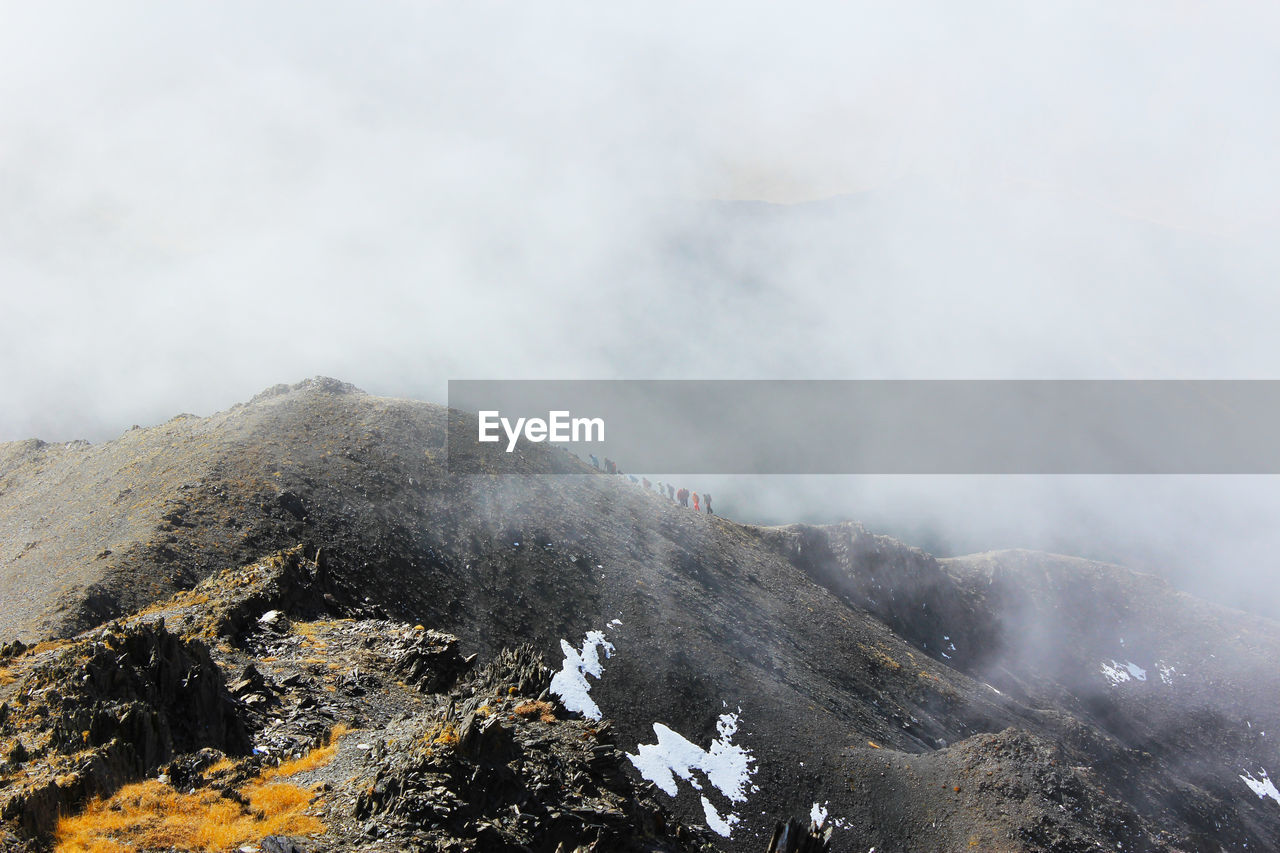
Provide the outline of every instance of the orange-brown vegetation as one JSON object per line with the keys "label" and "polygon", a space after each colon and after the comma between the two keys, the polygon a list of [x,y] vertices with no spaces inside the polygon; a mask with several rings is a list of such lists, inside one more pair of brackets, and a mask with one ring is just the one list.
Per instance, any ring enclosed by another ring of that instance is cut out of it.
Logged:
{"label": "orange-brown vegetation", "polygon": [[455,745],[458,741],[458,736],[455,724],[451,720],[434,726],[425,734],[424,739],[429,747],[438,745],[449,746]]}
{"label": "orange-brown vegetation", "polygon": [[282,763],[277,767],[265,769],[259,777],[263,782],[278,777],[286,777],[313,770],[326,765],[332,760],[337,751],[337,741],[350,730],[344,724],[338,724],[331,730],[326,745],[312,750],[299,758],[290,760]]}
{"label": "orange-brown vegetation", "polygon": [[539,718],[542,722],[550,723],[555,721],[554,708],[549,702],[538,700],[540,701],[526,701],[514,707],[514,714],[526,718]]}
{"label": "orange-brown vegetation", "polygon": [[128,853],[143,848],[170,848],[211,853],[235,848],[273,834],[301,835],[322,832],[324,827],[316,817],[302,813],[313,797],[312,793],[289,783],[255,783],[242,792],[250,804],[246,807],[209,789],[184,794],[155,779],[124,787],[108,800],[96,800],[82,814],[60,820],[55,833],[56,853]]}
{"label": "orange-brown vegetation", "polygon": [[[210,789],[183,793],[155,779],[125,786],[109,799],[96,799],[79,815],[60,819],[55,832],[55,853],[128,853],[145,848],[165,848],[202,853],[235,849],[273,834],[302,835],[324,832],[324,826],[318,818],[305,812],[316,796],[312,791],[287,782],[273,781],[325,766],[337,752],[337,740],[349,730],[340,724],[332,730],[326,744],[299,758],[268,769],[239,791],[247,806]],[[235,763],[227,758],[207,769],[206,776],[232,768]]]}

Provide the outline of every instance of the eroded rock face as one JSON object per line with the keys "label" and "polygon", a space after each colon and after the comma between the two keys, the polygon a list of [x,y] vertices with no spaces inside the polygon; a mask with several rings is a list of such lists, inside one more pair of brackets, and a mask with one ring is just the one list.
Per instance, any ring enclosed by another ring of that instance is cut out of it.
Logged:
{"label": "eroded rock face", "polygon": [[481,689],[466,700],[456,715],[424,715],[406,722],[399,736],[377,746],[370,775],[360,780],[353,812],[368,837],[405,837],[410,849],[453,851],[484,849],[554,851],[578,850],[687,851],[716,849],[710,834],[678,824],[650,796],[642,795],[624,770],[625,758],[614,742],[610,726],[558,717],[550,713],[551,705],[503,690],[500,696]]}
{"label": "eroded rock face", "polygon": [[211,746],[234,754],[246,751],[250,741],[218,667],[202,643],[182,639],[166,629],[162,619],[125,626],[115,624],[93,632],[57,650],[32,668],[17,687],[14,707],[0,724],[0,731],[16,742],[5,761],[12,770],[30,770],[15,791],[0,791],[0,816],[30,835],[49,832],[60,811],[66,811],[89,796],[112,791],[122,783],[147,775],[175,756]]}
{"label": "eroded rock face", "polygon": [[385,649],[391,661],[391,669],[407,683],[426,693],[444,692],[451,688],[460,676],[470,668],[474,658],[465,658],[460,654],[458,638],[435,630],[415,630],[396,638]]}
{"label": "eroded rock face", "polygon": [[248,740],[220,672],[201,642],[184,640],[167,631],[162,620],[121,629],[109,627],[67,650],[48,666],[29,677],[27,693],[42,694],[55,722],[51,745],[66,752],[84,744],[83,732],[90,732],[86,742],[92,747],[117,739],[134,749],[138,773],[154,769],[177,754],[212,745],[231,753],[245,748]]}

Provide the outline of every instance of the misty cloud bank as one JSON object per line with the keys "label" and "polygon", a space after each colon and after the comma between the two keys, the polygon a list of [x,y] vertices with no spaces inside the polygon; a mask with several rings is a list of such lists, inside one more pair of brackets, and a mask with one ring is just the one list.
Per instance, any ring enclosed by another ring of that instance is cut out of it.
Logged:
{"label": "misty cloud bank", "polygon": [[[376,393],[442,400],[447,378],[1277,378],[1279,370],[1276,228],[1280,221],[1276,47],[1280,11],[1257,4],[1128,3],[807,5],[645,4],[590,9],[564,4],[255,4],[63,3],[8,8],[0,46],[0,275],[5,301],[0,349],[0,439],[102,440],[186,410],[207,415],[278,382],[331,374]],[[855,517],[946,553],[1018,544],[1091,554],[1170,572],[1186,587],[1278,615],[1273,587],[1280,491],[1272,479],[867,479],[707,483],[721,513],[756,521]]]}

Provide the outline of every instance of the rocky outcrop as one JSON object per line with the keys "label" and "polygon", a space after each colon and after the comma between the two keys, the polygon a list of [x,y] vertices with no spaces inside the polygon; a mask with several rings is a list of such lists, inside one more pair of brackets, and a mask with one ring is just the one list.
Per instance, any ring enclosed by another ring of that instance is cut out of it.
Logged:
{"label": "rocky outcrop", "polygon": [[832,831],[830,827],[823,828],[812,822],[807,825],[799,820],[793,818],[784,823],[778,822],[766,853],[825,853],[829,850]]}
{"label": "rocky outcrop", "polygon": [[408,721],[399,737],[374,747],[372,774],[360,781],[354,812],[367,836],[405,838],[410,850],[462,851],[484,849],[556,851],[688,851],[716,849],[712,835],[675,822],[658,803],[638,789],[625,772],[625,757],[614,741],[611,726],[557,717],[548,703],[507,688],[498,693],[487,692],[480,684],[455,712],[439,717],[428,715]]}
{"label": "rocky outcrop", "polygon": [[158,620],[128,626],[111,625],[53,652],[23,678],[0,723],[0,735],[13,745],[5,759],[6,769],[20,773],[21,784],[0,790],[0,818],[31,836],[48,832],[59,814],[70,811],[88,797],[112,792],[124,782],[146,776],[177,755],[209,747],[240,754],[249,749],[248,735],[218,668],[203,645],[176,637]]}

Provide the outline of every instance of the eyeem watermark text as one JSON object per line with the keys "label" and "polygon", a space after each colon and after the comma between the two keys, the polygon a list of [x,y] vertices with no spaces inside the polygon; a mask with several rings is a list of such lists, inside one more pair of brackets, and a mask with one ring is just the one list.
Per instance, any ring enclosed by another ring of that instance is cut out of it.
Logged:
{"label": "eyeem watermark text", "polygon": [[497,442],[501,440],[500,429],[506,434],[507,442],[506,452],[511,453],[521,437],[530,442],[603,442],[605,425],[603,418],[572,417],[568,410],[550,411],[547,419],[537,418],[517,418],[513,424],[509,418],[502,417],[497,410],[479,411],[478,442]]}

